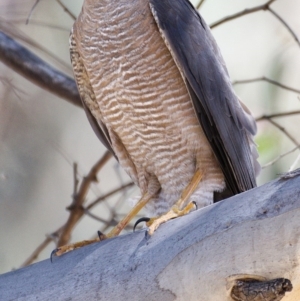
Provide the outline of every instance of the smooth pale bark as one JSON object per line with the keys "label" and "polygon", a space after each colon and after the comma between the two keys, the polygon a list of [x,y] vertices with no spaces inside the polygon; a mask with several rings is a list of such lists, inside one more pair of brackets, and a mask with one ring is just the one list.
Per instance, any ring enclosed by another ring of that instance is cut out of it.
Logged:
{"label": "smooth pale bark", "polygon": [[283,277],[291,280],[294,289],[281,300],[286,301],[300,301],[300,179],[300,171],[288,177],[284,177],[260,187],[197,211],[162,225],[152,237],[145,237],[145,231],[140,231],[91,245],[55,258],[52,264],[47,260],[0,276],[0,300],[111,300],[160,300],[164,301],[175,300],[228,301],[233,299],[229,296],[231,285],[230,276],[238,274],[250,274],[271,279]]}

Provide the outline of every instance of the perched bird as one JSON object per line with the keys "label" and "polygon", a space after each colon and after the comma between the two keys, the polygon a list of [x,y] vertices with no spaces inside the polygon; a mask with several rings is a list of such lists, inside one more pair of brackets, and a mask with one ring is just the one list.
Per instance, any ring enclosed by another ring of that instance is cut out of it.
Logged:
{"label": "perched bird", "polygon": [[[213,203],[216,192],[228,191],[230,195],[241,193],[256,186],[256,174],[259,169],[257,150],[253,140],[256,130],[255,121],[248,110],[239,100],[234,91],[222,56],[208,26],[188,0],[85,0],[82,10],[73,27],[70,40],[71,61],[84,108],[95,132],[103,143],[113,154],[135,183],[139,186],[142,196],[133,209],[107,236],[117,235],[144,205],[153,218],[148,221],[150,235],[164,221],[187,213],[196,206],[202,207]],[[57,255],[70,249],[58,248]],[[77,248],[76,243],[69,248]]]}

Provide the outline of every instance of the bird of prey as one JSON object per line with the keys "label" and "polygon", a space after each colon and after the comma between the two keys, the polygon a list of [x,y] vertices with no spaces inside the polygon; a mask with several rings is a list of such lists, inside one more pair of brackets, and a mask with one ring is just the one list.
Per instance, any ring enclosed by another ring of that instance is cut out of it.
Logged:
{"label": "bird of prey", "polygon": [[[240,193],[256,186],[256,174],[259,169],[257,161],[258,154],[253,139],[256,132],[256,124],[248,109],[240,102],[233,89],[223,58],[207,24],[188,0],[85,0],[82,10],[73,27],[70,40],[71,59],[77,84],[85,111],[94,130],[101,141],[113,154],[141,191],[141,198],[132,210],[106,237],[111,237],[118,234],[143,206],[152,217],[148,222],[150,235],[154,232],[158,225],[167,220],[187,213],[196,206],[201,207],[214,203],[214,195],[225,190],[231,195]],[[58,255],[80,245],[75,244],[55,250]]]}

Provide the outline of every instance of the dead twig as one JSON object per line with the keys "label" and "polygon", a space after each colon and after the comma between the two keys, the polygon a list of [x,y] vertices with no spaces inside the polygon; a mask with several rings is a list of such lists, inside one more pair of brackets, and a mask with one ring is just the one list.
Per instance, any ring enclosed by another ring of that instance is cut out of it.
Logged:
{"label": "dead twig", "polygon": [[86,196],[92,183],[97,181],[97,174],[113,155],[109,152],[107,150],[100,160],[93,166],[88,175],[84,177],[77,193],[73,197],[72,204],[67,209],[70,210],[70,214],[68,220],[65,225],[58,241],[58,246],[62,246],[68,242],[70,238],[72,230],[77,222],[83,215],[83,204],[86,200]]}
{"label": "dead twig", "polygon": [[105,220],[102,218],[98,216],[97,216],[89,211],[90,210],[84,209],[84,214],[85,214],[95,220],[103,223],[106,225],[110,223],[110,221],[106,220]]}
{"label": "dead twig", "polygon": [[114,194],[122,191],[135,185],[133,184],[135,183],[131,182],[117,188],[106,194],[98,198],[87,206],[87,207],[84,209],[89,210],[100,202],[104,200]]}
{"label": "dead twig", "polygon": [[[36,25],[40,27],[44,27],[53,29],[66,32],[69,33],[71,29],[57,25],[54,25],[54,24],[41,21],[35,20],[30,20],[30,23],[27,25]],[[24,18],[14,18],[16,19],[10,18],[10,22],[14,24],[24,24]],[[26,20],[25,21],[26,23]]]}
{"label": "dead twig", "polygon": [[264,81],[279,87],[283,89],[297,93],[300,93],[300,90],[298,89],[293,88],[283,84],[277,81],[271,79],[267,77],[263,76],[264,77],[252,78],[254,79],[237,80],[231,83],[234,85],[240,84],[244,84],[256,82]]}
{"label": "dead twig", "polygon": [[40,1],[41,0],[36,0],[36,1],[32,7],[26,20],[25,24],[27,25],[28,24],[32,14],[34,10]]}
{"label": "dead twig", "polygon": [[265,168],[275,164],[278,161],[284,157],[294,152],[300,148],[300,145],[297,145],[297,146],[290,150],[280,155],[271,161],[266,164],[262,166],[262,169],[266,169]]}
{"label": "dead twig", "polygon": [[291,34],[295,40],[298,45],[300,46],[300,42],[298,37],[294,31],[291,28],[285,21],[285,20],[278,15],[274,10],[270,8],[270,6],[275,0],[269,0],[269,1],[262,5],[257,6],[252,8],[249,8],[234,14],[221,19],[221,20],[215,22],[210,25],[211,29],[216,27],[226,22],[239,18],[248,14],[254,13],[263,10],[268,11],[284,25]]}
{"label": "dead twig", "polygon": [[73,193],[73,197],[77,194],[79,181],[78,178],[78,166],[76,162],[74,162],[73,165],[73,176],[74,186]]}
{"label": "dead twig", "polygon": [[283,133],[297,146],[300,144],[287,132],[285,128],[280,125],[276,122],[274,121],[270,118],[266,119],[273,125],[277,128]]}
{"label": "dead twig", "polygon": [[[91,213],[90,211],[95,205],[109,197],[123,190],[133,186],[134,184],[131,182],[118,188],[111,191],[99,198],[88,206],[86,208],[82,207],[75,213],[71,212],[72,216],[73,223],[73,227],[69,226],[71,231],[74,227],[76,222],[78,222],[81,217],[85,214],[90,217],[104,223],[105,225],[104,231],[109,227],[116,224],[115,216],[117,216],[116,212],[112,209],[112,214],[110,220],[105,220]],[[20,267],[24,267],[32,263],[37,259],[40,254],[50,243],[63,235],[63,231],[66,231],[66,227],[67,223],[46,237],[44,241],[39,245],[29,257]],[[101,159],[93,166],[96,167],[97,163],[101,161]],[[69,218],[68,222],[70,220],[70,216]]]}
{"label": "dead twig", "polygon": [[277,0],[270,0],[264,4],[251,8],[249,8],[234,14],[221,19],[221,20],[215,22],[210,25],[210,27],[211,29],[220,25],[226,22],[239,18],[248,14],[254,13],[263,10],[268,10],[270,5]]}
{"label": "dead twig", "polygon": [[300,42],[297,36],[293,30],[291,28],[285,21],[284,19],[279,16],[276,12],[269,7],[268,6],[268,10],[283,24],[294,38],[296,42],[298,45],[299,46],[300,46]]}
{"label": "dead twig", "polygon": [[205,1],[206,0],[201,0],[197,6],[197,9],[200,9],[201,5],[202,6]]}
{"label": "dead twig", "polygon": [[278,113],[269,115],[263,115],[259,117],[256,118],[257,123],[258,122],[264,120],[268,120],[272,118],[285,117],[289,116],[296,115],[300,114],[300,111],[298,110],[294,111],[286,112],[282,113]]}
{"label": "dead twig", "polygon": [[72,13],[71,12],[62,2],[61,0],[57,0],[57,1],[59,4],[70,17],[74,20],[76,19],[76,16]]}
{"label": "dead twig", "polygon": [[299,153],[296,159],[290,167],[289,171],[287,172],[289,172],[293,171],[296,167],[300,160],[300,155]]}
{"label": "dead twig", "polygon": [[47,235],[43,242],[39,245],[29,257],[29,258],[25,260],[25,262],[19,267],[21,268],[29,265],[35,261],[43,250],[53,241],[59,236],[63,228],[62,227],[57,230],[49,235]]}

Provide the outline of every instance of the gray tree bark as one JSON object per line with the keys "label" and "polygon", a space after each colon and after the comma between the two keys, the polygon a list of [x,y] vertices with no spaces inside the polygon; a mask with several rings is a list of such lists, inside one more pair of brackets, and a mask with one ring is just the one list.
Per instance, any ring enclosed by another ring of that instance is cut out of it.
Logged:
{"label": "gray tree bark", "polygon": [[[300,253],[300,170],[247,192],[196,211],[162,225],[152,237],[147,237],[144,230],[114,238],[79,249],[55,258],[53,264],[48,260],[0,276],[0,300],[90,300],[152,300],[159,301],[177,300],[226,301],[239,300],[270,301],[274,300],[293,301],[300,301],[300,269],[299,265]],[[251,286],[249,279],[255,280],[255,296],[247,295]]]}

